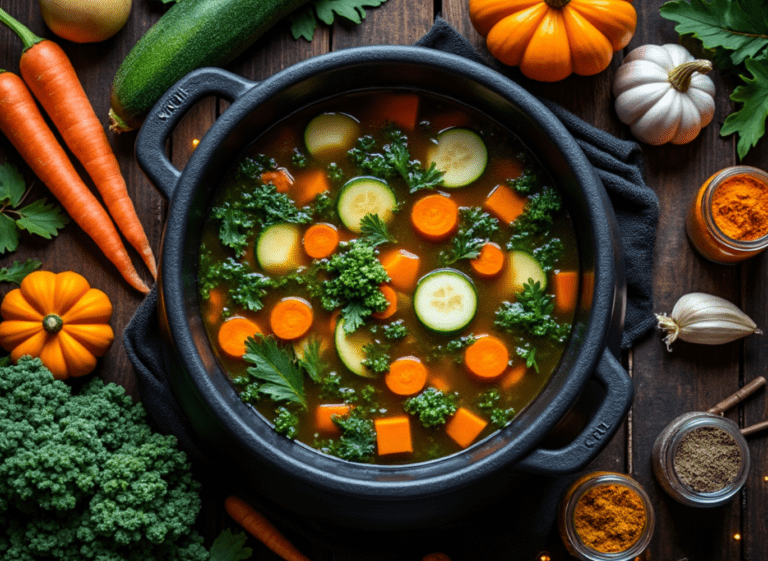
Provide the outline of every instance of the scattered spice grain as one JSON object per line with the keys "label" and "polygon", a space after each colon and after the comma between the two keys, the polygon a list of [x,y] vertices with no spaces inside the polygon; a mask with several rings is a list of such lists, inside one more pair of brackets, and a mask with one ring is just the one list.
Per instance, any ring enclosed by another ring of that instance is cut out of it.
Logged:
{"label": "scattered spice grain", "polygon": [[768,234],[768,185],[759,180],[744,174],[737,174],[723,181],[712,194],[712,213],[715,223],[722,232],[731,239],[747,241],[758,239]]}
{"label": "scattered spice grain", "polygon": [[711,493],[722,489],[732,482],[738,474],[742,464],[741,452],[735,439],[725,431],[716,427],[700,427],[683,436],[675,451],[674,462],[674,469],[681,481],[695,492],[704,493]]}
{"label": "scattered spice grain", "polygon": [[616,553],[626,551],[640,538],[646,523],[647,515],[642,499],[635,491],[623,485],[615,484],[607,484],[598,486],[585,492],[579,499],[574,511],[574,527],[580,539],[587,547],[602,553]]}

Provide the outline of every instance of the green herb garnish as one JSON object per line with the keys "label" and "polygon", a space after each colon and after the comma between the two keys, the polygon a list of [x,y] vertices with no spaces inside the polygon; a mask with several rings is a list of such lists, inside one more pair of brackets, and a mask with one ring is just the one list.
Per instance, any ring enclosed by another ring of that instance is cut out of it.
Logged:
{"label": "green herb garnish", "polygon": [[373,247],[388,243],[396,243],[396,240],[388,230],[386,225],[378,214],[367,214],[360,220],[361,235],[361,239]]}
{"label": "green herb garnish", "polygon": [[499,232],[499,221],[478,207],[460,208],[461,221],[456,235],[452,238],[450,248],[440,252],[441,263],[447,266],[463,259],[473,259],[478,257],[483,246]]}
{"label": "green herb garnish", "polygon": [[448,420],[457,410],[456,398],[455,394],[446,394],[439,390],[433,387],[429,387],[414,397],[406,399],[403,403],[404,410],[409,414],[418,417],[420,421],[425,428],[434,428],[444,425]]}
{"label": "green herb garnish", "polygon": [[268,395],[274,401],[292,403],[306,410],[307,406],[304,392],[303,377],[304,372],[290,347],[279,347],[274,337],[258,335],[257,338],[247,338],[246,343],[246,351],[242,358],[250,365],[246,370],[248,375],[260,383],[258,390],[260,394]]}
{"label": "green herb garnish", "polygon": [[538,281],[534,283],[531,278],[528,283],[523,284],[523,291],[516,294],[518,300],[514,303],[504,302],[496,312],[494,325],[501,330],[510,332],[521,331],[537,337],[548,337],[554,341],[561,343],[565,341],[570,331],[570,325],[558,323],[552,315],[554,307],[554,296],[545,292]]}

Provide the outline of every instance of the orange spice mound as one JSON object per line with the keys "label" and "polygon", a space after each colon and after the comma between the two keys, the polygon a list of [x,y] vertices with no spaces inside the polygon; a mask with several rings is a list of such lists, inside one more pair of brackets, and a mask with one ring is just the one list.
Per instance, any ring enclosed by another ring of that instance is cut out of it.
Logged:
{"label": "orange spice mound", "polygon": [[760,238],[768,234],[768,186],[762,182],[746,175],[736,175],[726,180],[716,188],[712,200],[712,212],[715,223],[722,232],[731,239],[747,241]]}
{"label": "orange spice mound", "polygon": [[574,527],[581,541],[589,548],[604,553],[614,553],[626,551],[639,539],[646,522],[646,511],[641,498],[636,492],[622,485],[607,484],[590,489],[579,500],[574,512]]}

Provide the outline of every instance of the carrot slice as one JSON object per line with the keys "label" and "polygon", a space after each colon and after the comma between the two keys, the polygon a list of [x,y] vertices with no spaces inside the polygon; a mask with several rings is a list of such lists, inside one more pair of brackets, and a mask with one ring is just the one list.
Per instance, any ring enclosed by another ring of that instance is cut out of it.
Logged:
{"label": "carrot slice", "polygon": [[502,184],[498,185],[490,192],[483,205],[483,209],[491,213],[504,223],[509,224],[515,220],[523,211],[527,202],[525,198],[521,197],[508,187]]}
{"label": "carrot slice", "polygon": [[221,316],[223,310],[225,299],[225,293],[224,289],[217,287],[210,291],[208,300],[206,304],[206,318],[209,323],[213,324],[217,322]]}
{"label": "carrot slice", "polygon": [[477,258],[470,260],[470,265],[477,275],[484,278],[490,278],[496,276],[502,271],[505,259],[505,253],[497,244],[490,242],[484,244]]}
{"label": "carrot slice", "polygon": [[289,191],[294,182],[293,178],[285,168],[279,168],[276,170],[262,173],[261,180],[264,183],[272,183],[276,188],[279,193],[285,193]]}
{"label": "carrot slice", "polygon": [[577,271],[560,271],[553,276],[554,307],[556,312],[561,313],[569,313],[574,311],[577,303],[579,279]]}
{"label": "carrot slice", "polygon": [[320,169],[312,169],[297,175],[292,189],[293,199],[299,207],[305,206],[313,201],[320,194],[331,189],[330,181],[324,170]]}
{"label": "carrot slice", "polygon": [[387,285],[381,285],[380,288],[388,303],[388,307],[384,310],[380,312],[375,312],[371,315],[377,319],[386,319],[397,313],[397,294],[393,288]]}
{"label": "carrot slice", "polygon": [[318,431],[322,433],[332,433],[336,434],[341,432],[333,421],[332,417],[335,415],[342,417],[348,414],[350,407],[346,404],[320,404],[315,411],[315,425]]}
{"label": "carrot slice", "polygon": [[313,320],[313,311],[311,305],[306,301],[300,298],[294,297],[287,297],[278,302],[274,307],[270,315],[270,326],[274,334],[279,338],[285,340],[291,340],[300,338],[306,334],[312,326]]}
{"label": "carrot slice", "polygon": [[391,286],[398,290],[405,292],[411,292],[415,286],[418,276],[420,261],[418,256],[403,249],[391,251],[383,255],[380,260],[390,279]]}
{"label": "carrot slice", "polygon": [[457,227],[459,214],[457,204],[449,197],[438,194],[433,194],[419,199],[412,208],[411,215],[412,225],[421,236],[431,241],[442,241],[451,235]]}
{"label": "carrot slice", "polygon": [[499,387],[502,389],[507,390],[521,381],[527,371],[527,366],[524,364],[518,364],[511,369],[499,382]]}
{"label": "carrot slice", "polygon": [[507,368],[509,361],[509,354],[507,348],[501,340],[493,336],[485,336],[480,338],[471,345],[465,351],[465,364],[469,371],[481,378],[486,379],[491,379],[500,376]]}
{"label": "carrot slice", "polygon": [[409,418],[404,415],[400,416],[375,419],[374,421],[376,432],[378,454],[382,455],[409,452],[413,452]]}
{"label": "carrot slice", "polygon": [[451,438],[461,446],[465,448],[473,442],[486,426],[487,422],[464,407],[460,407],[446,425],[445,431]]}
{"label": "carrot slice", "polygon": [[246,347],[245,340],[262,332],[259,326],[247,318],[241,317],[234,317],[224,322],[219,329],[218,334],[218,342],[221,349],[227,356],[240,360],[246,351]]}
{"label": "carrot slice", "polygon": [[384,120],[394,124],[408,131],[412,131],[416,128],[418,116],[419,102],[419,96],[415,94],[393,94],[385,97],[377,104],[377,113],[382,116]]}
{"label": "carrot slice", "polygon": [[395,394],[404,396],[416,394],[425,386],[428,375],[427,369],[419,360],[414,357],[407,357],[396,360],[392,363],[389,370],[385,376],[385,382],[388,388]]}
{"label": "carrot slice", "polygon": [[308,228],[304,235],[303,242],[304,249],[308,256],[314,259],[322,259],[331,255],[336,249],[339,243],[339,234],[337,228],[331,224],[319,223]]}

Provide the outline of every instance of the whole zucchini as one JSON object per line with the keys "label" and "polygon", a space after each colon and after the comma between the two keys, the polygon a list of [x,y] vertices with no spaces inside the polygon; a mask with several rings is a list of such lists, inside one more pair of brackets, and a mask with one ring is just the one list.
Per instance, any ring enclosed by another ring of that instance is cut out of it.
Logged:
{"label": "whole zucchini", "polygon": [[194,69],[206,66],[220,66],[233,59],[276,23],[309,0],[181,0],[167,11],[139,40],[121,64],[114,78],[111,91],[110,130],[121,132],[137,128],[153,105],[175,82]]}

